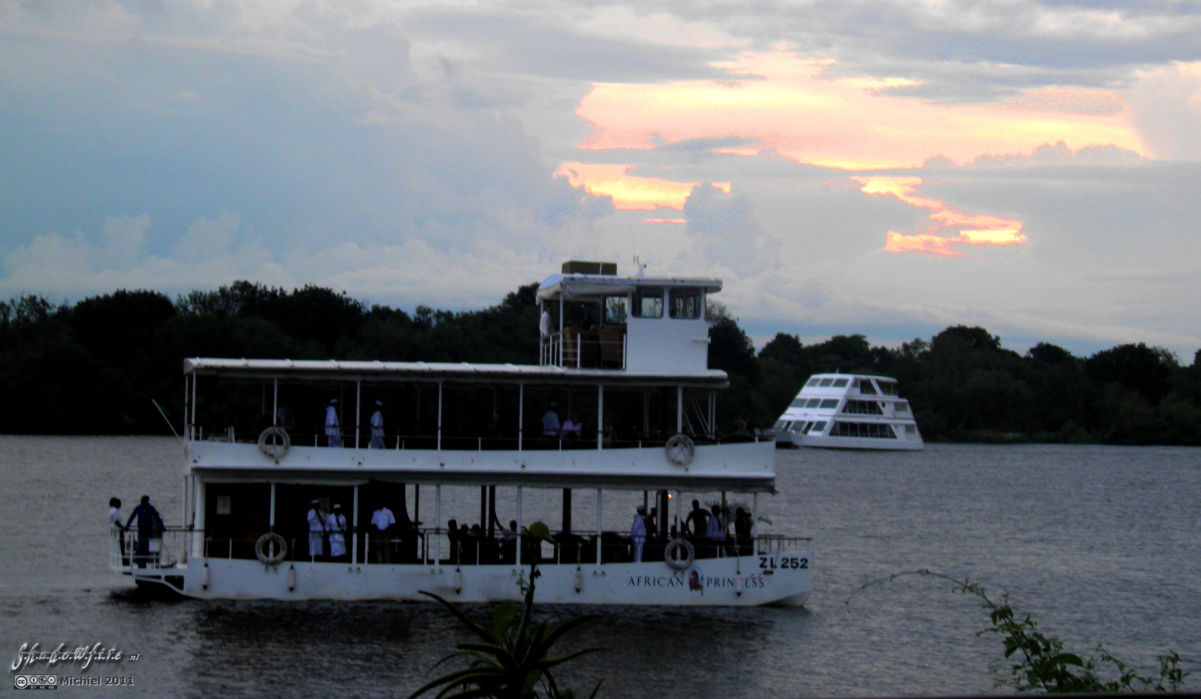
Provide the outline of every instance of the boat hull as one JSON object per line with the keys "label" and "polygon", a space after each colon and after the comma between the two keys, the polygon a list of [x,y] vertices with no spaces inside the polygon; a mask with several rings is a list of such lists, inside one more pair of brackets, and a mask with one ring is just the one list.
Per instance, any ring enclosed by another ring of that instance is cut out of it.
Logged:
{"label": "boat hull", "polygon": [[[430,592],[455,602],[478,603],[521,599],[521,580],[530,573],[528,567],[513,565],[456,565],[386,564],[356,565],[327,562],[286,562],[271,567],[256,560],[222,559],[200,559],[178,568],[135,570],[131,573],[140,586],[163,586],[183,596],[200,599],[335,600],[429,600],[419,592]],[[549,604],[703,606],[804,605],[811,591],[810,568],[811,556],[805,552],[697,560],[686,570],[674,570],[662,562],[595,564],[543,564],[538,566],[537,601]]]}

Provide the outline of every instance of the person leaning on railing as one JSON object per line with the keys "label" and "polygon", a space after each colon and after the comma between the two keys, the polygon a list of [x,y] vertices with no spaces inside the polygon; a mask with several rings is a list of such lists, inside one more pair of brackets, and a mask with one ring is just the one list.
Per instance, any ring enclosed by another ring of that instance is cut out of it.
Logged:
{"label": "person leaning on railing", "polygon": [[149,495],[143,495],[138,506],[133,511],[125,525],[127,529],[136,520],[138,524],[138,537],[135,556],[139,568],[144,568],[151,557],[151,539],[161,541],[161,535],[165,527],[159,514],[150,502]]}

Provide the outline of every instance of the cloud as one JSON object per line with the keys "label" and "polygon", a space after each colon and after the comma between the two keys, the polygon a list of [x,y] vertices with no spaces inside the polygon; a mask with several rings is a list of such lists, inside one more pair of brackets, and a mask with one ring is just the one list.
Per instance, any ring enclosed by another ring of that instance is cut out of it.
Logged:
{"label": "cloud", "polygon": [[[1090,105],[1081,106],[1083,91],[1078,90],[1057,100],[1047,98],[1047,90],[1015,103],[948,105],[891,93],[895,88],[915,84],[909,78],[840,76],[833,72],[834,61],[779,48],[769,53],[746,52],[729,61],[714,64],[728,72],[728,81],[680,81],[664,83],[596,84],[577,112],[593,129],[581,147],[587,150],[655,148],[657,138],[670,142],[715,138],[747,139],[798,162],[850,170],[865,170],[913,167],[938,154],[963,163],[988,152],[1026,152],[1043,143],[1063,141],[1073,148],[1107,144],[1140,153],[1145,150],[1138,136],[1125,120],[1124,103],[1116,93],[1089,94]],[[739,152],[751,154],[757,149],[742,147]]]}

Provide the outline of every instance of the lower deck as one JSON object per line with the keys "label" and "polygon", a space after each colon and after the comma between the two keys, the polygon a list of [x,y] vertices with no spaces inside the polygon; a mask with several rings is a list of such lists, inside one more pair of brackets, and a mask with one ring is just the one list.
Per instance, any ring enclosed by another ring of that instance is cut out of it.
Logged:
{"label": "lower deck", "polygon": [[[132,577],[139,585],[200,599],[353,600],[425,600],[422,590],[462,603],[521,599],[521,583],[529,574],[531,561],[537,556],[539,602],[555,604],[637,604],[680,606],[716,606],[802,605],[810,595],[810,556],[807,539],[761,536],[742,542],[647,541],[643,561],[633,561],[632,542],[610,548],[602,540],[594,558],[583,555],[587,547],[574,541],[515,549],[531,552],[526,561],[504,560],[503,540],[496,542],[496,561],[485,555],[405,560],[405,552],[393,549],[393,560],[336,560],[292,555],[308,542],[291,542],[283,554],[271,548],[256,557],[209,556],[187,559],[188,540],[203,536],[202,532],[171,529],[156,543],[139,549],[136,533],[113,537],[112,567]],[[418,551],[425,547],[433,532],[426,532],[418,541]],[[370,553],[370,537],[365,537],[363,553]],[[391,543],[408,547],[404,540]]]}

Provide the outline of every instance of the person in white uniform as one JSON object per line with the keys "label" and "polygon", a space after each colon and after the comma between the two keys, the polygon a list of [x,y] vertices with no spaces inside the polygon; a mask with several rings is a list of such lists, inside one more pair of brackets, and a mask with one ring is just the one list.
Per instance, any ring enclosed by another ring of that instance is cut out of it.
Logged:
{"label": "person in white uniform", "polygon": [[311,560],[323,555],[324,549],[324,536],[326,524],[326,520],[321,510],[319,500],[315,499],[311,502],[311,507],[307,514],[307,519],[309,530],[309,553]]}
{"label": "person in white uniform", "polygon": [[646,510],[644,506],[638,506],[637,511],[631,526],[631,536],[633,543],[633,562],[642,562],[643,549],[646,539],[646,528],[644,517]]}
{"label": "person in white uniform", "polygon": [[370,418],[370,427],[371,437],[369,447],[375,449],[382,449],[385,447],[384,440],[384,431],[382,409],[383,403],[377,399],[375,402],[376,408]]}
{"label": "person in white uniform", "polygon": [[328,516],[326,522],[326,528],[329,533],[329,541],[330,557],[336,559],[344,558],[347,552],[345,544],[346,516],[342,513],[340,504],[334,504],[331,512]]}
{"label": "person in white uniform", "polygon": [[125,554],[125,540],[124,533],[126,528],[123,524],[122,518],[119,510],[121,506],[121,500],[113,496],[109,503],[110,507],[109,514],[111,535],[115,541],[114,552],[121,556],[122,565],[127,565],[127,560]]}
{"label": "person in white uniform", "polygon": [[332,447],[342,447],[342,442],[340,432],[340,425],[337,410],[337,400],[332,398],[326,408],[325,421],[325,433],[327,437],[327,446]]}

